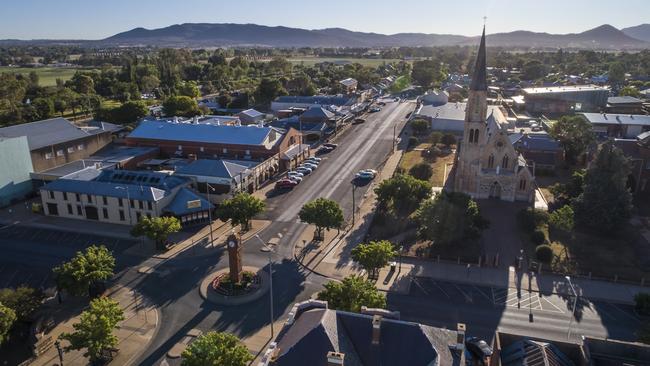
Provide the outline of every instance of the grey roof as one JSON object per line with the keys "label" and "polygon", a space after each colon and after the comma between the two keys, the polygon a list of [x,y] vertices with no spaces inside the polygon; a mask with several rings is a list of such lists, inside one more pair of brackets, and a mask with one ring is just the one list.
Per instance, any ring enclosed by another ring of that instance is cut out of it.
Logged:
{"label": "grey roof", "polygon": [[[447,103],[442,105],[424,104],[416,115],[425,116],[434,119],[441,119],[456,120],[464,122],[466,110],[466,103],[456,102],[458,103]],[[494,109],[498,109],[500,106],[488,105],[488,116],[492,113]]]}
{"label": "grey roof", "polygon": [[550,343],[536,341],[525,339],[511,344],[500,351],[500,357],[503,366],[543,366],[547,365],[568,366],[576,365],[554,345]]}
{"label": "grey roof", "polygon": [[280,335],[277,341],[279,353],[273,365],[279,366],[326,365],[326,352],[331,351],[345,353],[345,366],[391,366],[395,365],[424,366],[434,364],[445,365],[460,364],[458,359],[449,350],[448,346],[455,341],[456,333],[451,331],[403,321],[385,319],[381,321],[380,345],[372,345],[372,316],[326,309],[313,309],[300,314],[294,323]]}
{"label": "grey roof", "polygon": [[613,114],[593,113],[581,113],[587,120],[589,122],[593,124],[607,124],[630,125],[635,125],[650,126],[650,116],[646,115]]}
{"label": "grey roof", "polygon": [[[173,199],[164,209],[164,211],[169,212],[177,216],[184,215],[196,212],[205,211],[212,208],[214,206],[204,198],[199,195],[193,191],[189,189],[184,187],[179,190],[176,194]],[[187,207],[187,203],[190,201],[194,201],[198,199],[201,203],[200,207],[190,208]]]}
{"label": "grey roof", "polygon": [[187,123],[176,123],[172,122],[148,120],[141,123],[127,138],[193,142],[198,142],[220,144],[249,145],[262,145],[273,128],[266,127],[250,126],[235,126]]}
{"label": "grey roof", "polygon": [[353,86],[358,84],[357,80],[353,78],[347,78],[340,81],[338,82],[348,87]]}
{"label": "grey roof", "polygon": [[225,160],[199,159],[177,169],[176,174],[195,176],[205,176],[225,178],[232,178],[237,176],[255,164],[243,164],[245,163]]}
{"label": "grey roof", "polygon": [[610,104],[639,104],[643,103],[643,101],[637,98],[630,96],[618,96],[614,97],[610,97],[607,99],[607,103]]}
{"label": "grey roof", "polygon": [[470,86],[470,90],[479,91],[487,91],[487,71],[486,50],[485,27],[484,27],[477,56],[474,67],[473,72],[472,78]]}
{"label": "grey roof", "polygon": [[333,105],[341,106],[353,103],[353,98],[345,96],[280,96],[275,99],[275,102],[285,103],[308,104]]}
{"label": "grey roof", "polygon": [[328,120],[334,118],[335,114],[321,107],[312,107],[300,115],[300,119],[319,120]]}
{"label": "grey roof", "polygon": [[73,123],[63,118],[54,118],[52,119],[38,121],[0,128],[0,137],[13,137],[26,136],[30,150],[35,150],[40,148],[70,141],[87,137],[91,134],[74,125]]}
{"label": "grey roof", "polygon": [[601,86],[590,85],[577,85],[573,86],[562,86],[544,87],[540,87],[526,88],[522,90],[526,94],[547,94],[564,93],[587,92],[591,92],[595,91],[602,92],[606,92],[609,90]]}
{"label": "grey roof", "polygon": [[256,118],[264,115],[265,114],[254,109],[248,109],[238,113],[238,115],[244,115],[251,118]]}
{"label": "grey roof", "polygon": [[552,151],[554,152],[559,151],[562,149],[558,141],[554,139],[547,134],[513,134],[509,136],[510,140],[516,148],[527,150]]}

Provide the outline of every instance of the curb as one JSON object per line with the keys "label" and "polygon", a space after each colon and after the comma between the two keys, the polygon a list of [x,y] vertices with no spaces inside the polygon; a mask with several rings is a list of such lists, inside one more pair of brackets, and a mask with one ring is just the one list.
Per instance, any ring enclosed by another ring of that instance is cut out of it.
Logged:
{"label": "curb", "polygon": [[269,276],[265,271],[260,268],[244,266],[242,270],[254,272],[261,278],[261,284],[260,288],[253,292],[245,295],[228,297],[223,295],[218,294],[214,291],[210,291],[209,287],[216,275],[229,272],[229,268],[227,268],[211,273],[204,278],[199,287],[199,292],[202,298],[205,300],[218,305],[233,306],[246,304],[257,300],[266,294],[270,290]]}

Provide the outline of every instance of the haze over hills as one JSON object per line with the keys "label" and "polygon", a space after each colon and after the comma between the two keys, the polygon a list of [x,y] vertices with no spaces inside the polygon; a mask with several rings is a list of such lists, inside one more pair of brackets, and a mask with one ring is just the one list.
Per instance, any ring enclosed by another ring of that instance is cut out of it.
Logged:
{"label": "haze over hills", "polygon": [[[375,33],[359,32],[338,28],[311,30],[278,26],[273,27],[253,24],[211,23],[184,23],[156,29],[137,28],[117,34],[102,40],[68,41],[42,40],[27,41],[5,40],[0,42],[5,44],[34,43],[76,43],[91,46],[138,46],[181,47],[257,46],[268,47],[370,47],[475,45],[478,37],[444,34],[402,33],[388,35]],[[581,33],[569,34],[554,34],[525,31],[491,34],[488,42],[490,47],[505,47],[547,49],[565,48],[564,49],[635,50],[650,48],[650,25],[646,24],[619,30],[610,25],[603,25]]]}

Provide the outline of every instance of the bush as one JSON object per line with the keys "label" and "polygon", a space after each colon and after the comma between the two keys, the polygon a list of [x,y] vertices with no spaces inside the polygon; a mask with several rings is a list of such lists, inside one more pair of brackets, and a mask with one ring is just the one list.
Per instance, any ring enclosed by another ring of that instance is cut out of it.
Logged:
{"label": "bush", "polygon": [[417,137],[413,136],[410,136],[408,142],[408,146],[411,147],[417,146],[419,143],[419,139]]}
{"label": "bush", "polygon": [[650,293],[639,293],[634,296],[635,303],[635,310],[641,315],[646,316],[650,315]]}
{"label": "bush", "polygon": [[441,141],[443,144],[449,147],[450,146],[456,144],[456,138],[453,134],[449,134],[449,133],[442,136]]}
{"label": "bush", "polygon": [[546,225],[549,220],[549,214],[545,211],[539,210],[532,208],[528,208],[520,211],[517,215],[517,220],[520,226],[524,231],[528,232],[532,232],[540,226]]}
{"label": "bush", "polygon": [[441,132],[437,131],[434,131],[430,134],[429,139],[430,141],[434,146],[439,143],[442,139],[443,135]]}
{"label": "bush", "polygon": [[412,166],[409,170],[409,175],[413,176],[413,177],[421,180],[428,181],[431,177],[433,175],[433,171],[432,167],[428,164],[424,162],[422,162]]}
{"label": "bush", "polygon": [[416,119],[411,122],[411,126],[415,134],[419,135],[423,135],[424,134],[428,131],[429,127],[429,122],[425,120],[421,119]]}
{"label": "bush", "polygon": [[540,230],[536,230],[531,233],[531,234],[530,238],[534,245],[538,246],[546,243],[546,237],[544,232]]}
{"label": "bush", "polygon": [[544,263],[550,263],[552,260],[554,255],[551,246],[546,244],[541,244],[543,245],[538,245],[535,250],[536,259]]}

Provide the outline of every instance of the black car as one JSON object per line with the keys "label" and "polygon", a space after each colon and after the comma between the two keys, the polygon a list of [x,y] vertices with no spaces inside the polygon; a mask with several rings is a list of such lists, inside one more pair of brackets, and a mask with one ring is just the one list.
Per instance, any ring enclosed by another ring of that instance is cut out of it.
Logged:
{"label": "black car", "polygon": [[327,147],[331,149],[335,149],[338,145],[339,144],[329,143],[325,143],[321,146]]}
{"label": "black car", "polygon": [[332,151],[334,149],[326,146],[322,146],[316,151],[316,155],[320,155],[328,153]]}
{"label": "black car", "polygon": [[465,340],[465,345],[467,349],[474,357],[483,362],[487,357],[492,356],[493,352],[492,348],[488,345],[486,341],[479,339],[475,337],[470,337]]}

